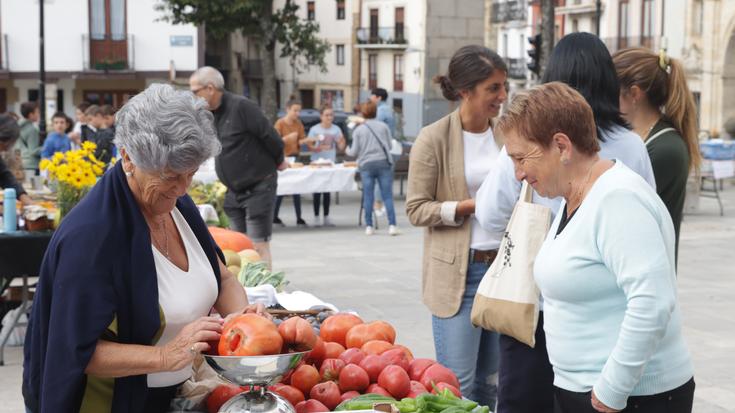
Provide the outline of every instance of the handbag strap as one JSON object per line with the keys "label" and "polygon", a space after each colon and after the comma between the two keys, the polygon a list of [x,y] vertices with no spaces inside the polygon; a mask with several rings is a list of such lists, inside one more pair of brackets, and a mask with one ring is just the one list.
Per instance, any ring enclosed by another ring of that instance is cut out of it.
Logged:
{"label": "handbag strap", "polygon": [[646,140],[645,144],[647,148],[651,142],[665,133],[677,130],[671,127],[669,127],[661,130]]}
{"label": "handbag strap", "polygon": [[386,158],[390,165],[393,165],[393,160],[389,153],[385,147],[382,143],[380,139],[374,131],[369,126],[366,121],[363,125],[368,128],[368,129],[378,142],[378,144],[381,148],[383,151]]}
{"label": "handbag strap", "polygon": [[530,186],[526,180],[523,180],[522,185],[520,196],[520,200],[521,200],[527,203],[531,203],[532,200],[533,190]]}

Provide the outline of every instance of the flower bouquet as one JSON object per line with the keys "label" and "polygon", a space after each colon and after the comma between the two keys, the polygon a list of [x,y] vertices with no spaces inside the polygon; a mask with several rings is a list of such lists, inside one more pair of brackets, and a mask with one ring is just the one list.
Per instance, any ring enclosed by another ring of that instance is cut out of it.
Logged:
{"label": "flower bouquet", "polygon": [[55,153],[51,159],[43,159],[38,168],[47,171],[49,180],[55,184],[59,211],[59,219],[61,219],[86,195],[97,180],[104,173],[105,164],[97,159],[94,154],[97,145],[92,142],[88,141],[83,143],[81,149]]}

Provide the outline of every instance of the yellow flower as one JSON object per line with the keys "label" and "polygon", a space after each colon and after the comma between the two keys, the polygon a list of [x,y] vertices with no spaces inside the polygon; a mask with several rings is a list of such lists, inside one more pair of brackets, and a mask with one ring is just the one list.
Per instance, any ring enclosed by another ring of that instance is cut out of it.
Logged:
{"label": "yellow flower", "polygon": [[53,161],[56,165],[57,164],[61,163],[64,159],[64,154],[60,152],[56,152],[52,157],[52,163]]}
{"label": "yellow flower", "polygon": [[82,149],[85,151],[90,152],[94,152],[96,148],[96,144],[94,142],[88,141],[84,141],[86,142],[82,143]]}
{"label": "yellow flower", "polygon": [[47,170],[51,164],[51,162],[47,159],[42,159],[39,164],[39,168],[42,170]]}

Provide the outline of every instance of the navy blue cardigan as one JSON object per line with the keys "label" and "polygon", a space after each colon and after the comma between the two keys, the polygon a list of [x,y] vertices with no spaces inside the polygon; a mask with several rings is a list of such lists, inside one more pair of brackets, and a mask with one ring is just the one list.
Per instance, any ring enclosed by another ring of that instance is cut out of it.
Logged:
{"label": "navy blue cardigan", "polygon": [[[25,341],[24,356],[23,391],[26,405],[34,412],[77,412],[80,408],[86,384],[85,370],[95,349],[97,341],[117,315],[119,343],[150,345],[160,326],[157,279],[149,229],[127,183],[120,163],[104,175],[85,198],[67,215],[53,236],[45,255]],[[191,198],[184,196],[177,200],[177,206],[203,248],[214,270],[219,289],[220,274],[218,261],[222,256]],[[147,391],[146,375],[119,378],[115,380],[112,412],[142,412]]]}

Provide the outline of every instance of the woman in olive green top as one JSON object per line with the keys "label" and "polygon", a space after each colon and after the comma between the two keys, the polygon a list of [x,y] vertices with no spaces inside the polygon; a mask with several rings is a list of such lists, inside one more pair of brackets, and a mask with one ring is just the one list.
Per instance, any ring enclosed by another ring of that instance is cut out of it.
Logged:
{"label": "woman in olive green top", "polygon": [[687,84],[683,68],[680,62],[667,56],[664,49],[658,55],[645,48],[632,48],[618,51],[613,57],[621,87],[620,108],[623,116],[643,139],[647,148],[655,176],[657,191],[667,208],[674,224],[676,239],[676,252],[678,257],[678,244],[688,176],[693,171],[698,172],[701,161],[697,137],[695,102]]}

